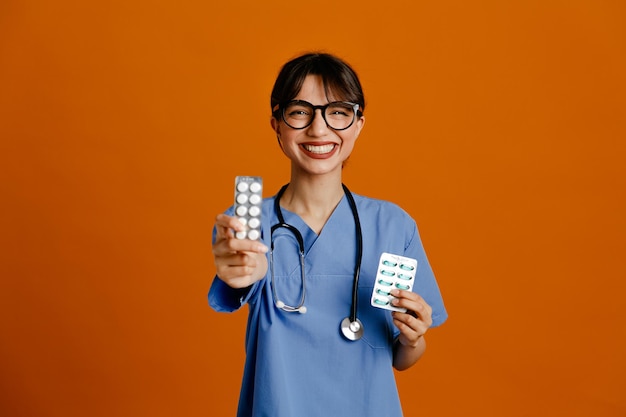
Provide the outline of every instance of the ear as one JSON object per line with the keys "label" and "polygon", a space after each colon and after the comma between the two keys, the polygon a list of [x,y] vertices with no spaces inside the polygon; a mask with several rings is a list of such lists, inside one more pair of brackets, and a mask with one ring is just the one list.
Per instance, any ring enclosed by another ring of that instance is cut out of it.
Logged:
{"label": "ear", "polygon": [[278,121],[275,117],[272,116],[270,120],[271,125],[272,129],[276,132],[277,136],[280,136],[280,125]]}
{"label": "ear", "polygon": [[282,150],[282,145],[280,135],[281,137],[280,130],[280,124],[276,118],[272,116],[270,121],[272,129],[275,131],[278,142],[278,143]]}
{"label": "ear", "polygon": [[358,139],[358,135],[359,136],[361,131],[364,126],[365,122],[365,116],[361,116],[355,123],[356,125],[355,140]]}

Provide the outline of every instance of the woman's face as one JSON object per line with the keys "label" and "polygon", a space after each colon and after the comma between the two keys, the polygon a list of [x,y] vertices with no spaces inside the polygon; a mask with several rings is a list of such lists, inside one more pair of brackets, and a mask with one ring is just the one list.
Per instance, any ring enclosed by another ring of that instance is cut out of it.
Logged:
{"label": "woman's face", "polygon": [[[292,162],[292,170],[302,171],[306,173],[316,175],[340,172],[344,161],[348,158],[354,146],[356,140],[365,122],[364,117],[357,117],[353,124],[347,129],[338,131],[328,127],[322,115],[320,110],[315,110],[315,116],[311,125],[303,129],[294,129],[286,125],[284,121],[273,118],[271,122],[279,140],[284,153]],[[324,105],[329,103],[321,77],[314,75],[308,75],[305,79],[301,88],[294,100],[303,100],[315,105]],[[330,101],[335,101],[334,97],[330,97]]]}

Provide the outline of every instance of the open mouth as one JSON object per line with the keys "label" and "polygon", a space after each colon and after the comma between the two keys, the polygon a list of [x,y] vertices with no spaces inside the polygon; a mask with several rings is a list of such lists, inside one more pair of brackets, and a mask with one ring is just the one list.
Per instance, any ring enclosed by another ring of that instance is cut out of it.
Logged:
{"label": "open mouth", "polygon": [[311,153],[316,154],[325,154],[330,152],[335,148],[336,144],[329,144],[319,145],[303,144],[302,146],[305,150]]}

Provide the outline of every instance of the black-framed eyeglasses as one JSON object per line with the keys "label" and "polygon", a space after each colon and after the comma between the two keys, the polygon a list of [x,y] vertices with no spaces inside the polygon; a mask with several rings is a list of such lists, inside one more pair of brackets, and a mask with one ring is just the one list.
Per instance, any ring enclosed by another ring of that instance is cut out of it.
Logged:
{"label": "black-framed eyeglasses", "polygon": [[315,117],[316,110],[321,110],[322,116],[328,127],[334,130],[344,130],[350,127],[361,113],[359,110],[359,104],[345,101],[338,101],[329,103],[325,105],[316,106],[304,100],[293,100],[281,105],[273,112],[274,117],[279,118],[279,115],[288,126],[294,129],[303,129],[311,125]]}

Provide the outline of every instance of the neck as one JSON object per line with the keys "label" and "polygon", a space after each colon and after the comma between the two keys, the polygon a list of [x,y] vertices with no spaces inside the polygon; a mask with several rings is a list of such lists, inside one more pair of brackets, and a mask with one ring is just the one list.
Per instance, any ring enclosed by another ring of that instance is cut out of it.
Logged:
{"label": "neck", "polygon": [[324,179],[320,178],[308,179],[296,178],[292,177],[291,181],[280,201],[281,206],[299,215],[315,232],[319,234],[330,216],[343,197],[344,191],[342,187],[341,178],[337,179]]}

